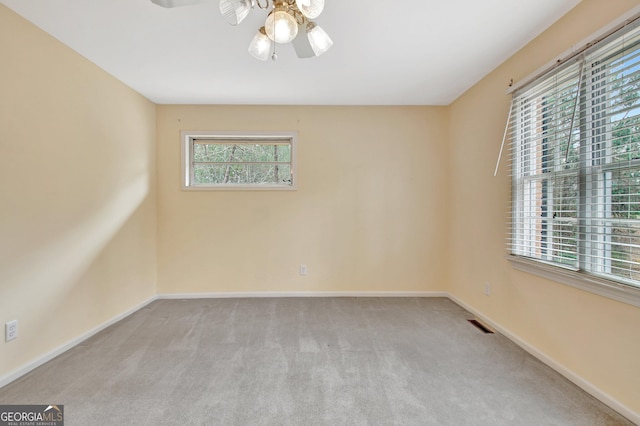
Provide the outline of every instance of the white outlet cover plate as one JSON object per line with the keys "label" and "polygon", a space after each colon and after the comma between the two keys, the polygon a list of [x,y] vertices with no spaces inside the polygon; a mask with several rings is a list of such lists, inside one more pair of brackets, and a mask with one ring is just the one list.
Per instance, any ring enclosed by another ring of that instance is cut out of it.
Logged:
{"label": "white outlet cover plate", "polygon": [[7,322],[5,325],[5,341],[8,342],[17,338],[18,332],[18,324],[17,319],[13,321]]}

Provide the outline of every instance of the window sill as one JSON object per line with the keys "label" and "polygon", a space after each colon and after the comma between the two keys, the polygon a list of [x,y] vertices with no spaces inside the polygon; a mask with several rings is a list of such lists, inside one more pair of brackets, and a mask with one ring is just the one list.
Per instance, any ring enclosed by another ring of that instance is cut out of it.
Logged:
{"label": "window sill", "polygon": [[640,290],[629,285],[622,284],[600,277],[582,272],[565,269],[526,258],[512,255],[508,255],[507,258],[511,263],[512,267],[517,270],[535,275],[583,290],[621,302],[635,306],[640,308]]}
{"label": "window sill", "polygon": [[185,191],[294,191],[297,189],[294,185],[290,186],[280,185],[243,185],[240,184],[236,185],[193,185],[189,186],[183,185],[181,189]]}

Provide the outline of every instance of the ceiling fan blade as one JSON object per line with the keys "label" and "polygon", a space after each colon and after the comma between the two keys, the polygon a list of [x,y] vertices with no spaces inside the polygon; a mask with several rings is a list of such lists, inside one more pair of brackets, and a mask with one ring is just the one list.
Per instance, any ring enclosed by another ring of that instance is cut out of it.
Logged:
{"label": "ceiling fan blade", "polygon": [[204,3],[206,0],[151,0],[151,2],[157,5],[167,8],[171,8],[191,5],[200,3]]}
{"label": "ceiling fan blade", "polygon": [[315,54],[308,39],[306,30],[306,26],[299,25],[299,30],[297,35],[291,43],[295,49],[296,53],[299,58],[307,58],[314,57]]}

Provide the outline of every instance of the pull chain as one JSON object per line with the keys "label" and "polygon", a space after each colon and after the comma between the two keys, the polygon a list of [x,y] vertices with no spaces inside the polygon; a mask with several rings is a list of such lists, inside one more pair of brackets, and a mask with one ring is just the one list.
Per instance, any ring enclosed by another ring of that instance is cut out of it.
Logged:
{"label": "pull chain", "polygon": [[274,8],[273,17],[273,53],[271,58],[275,63],[278,59],[278,56],[276,52],[276,41],[277,31],[275,19],[275,10]]}

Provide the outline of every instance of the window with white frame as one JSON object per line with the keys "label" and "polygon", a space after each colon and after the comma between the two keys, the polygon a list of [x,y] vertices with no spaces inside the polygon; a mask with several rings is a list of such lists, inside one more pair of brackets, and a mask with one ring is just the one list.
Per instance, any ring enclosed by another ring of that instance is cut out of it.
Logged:
{"label": "window with white frame", "polygon": [[628,289],[640,289],[640,27],[636,23],[627,26],[592,46],[577,56],[518,90],[514,94],[511,116],[512,222],[510,250],[513,255],[602,279],[601,283],[612,282]]}
{"label": "window with white frame", "polygon": [[182,189],[295,189],[295,174],[296,132],[265,133],[201,132],[182,131],[181,135],[182,143]]}

